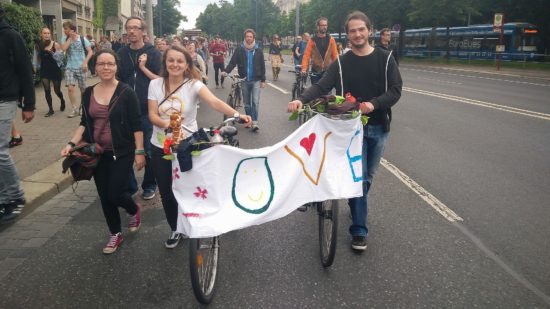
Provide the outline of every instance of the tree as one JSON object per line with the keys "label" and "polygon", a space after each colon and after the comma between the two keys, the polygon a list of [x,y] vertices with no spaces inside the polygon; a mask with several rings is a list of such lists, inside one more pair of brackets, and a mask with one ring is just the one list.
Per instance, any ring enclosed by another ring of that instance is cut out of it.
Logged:
{"label": "tree", "polygon": [[37,9],[17,4],[10,4],[0,3],[0,5],[5,11],[5,19],[15,30],[19,32],[25,41],[27,49],[29,53],[29,58],[33,53],[34,44],[39,40],[39,33],[42,27],[44,26],[41,14]]}
{"label": "tree", "polygon": [[411,11],[408,15],[411,20],[421,24],[431,25],[432,27],[447,26],[467,25],[468,16],[475,15],[480,15],[477,6],[479,2],[470,0],[457,1],[453,0],[440,0],[436,1],[430,0],[411,0]]}
{"label": "tree", "polygon": [[157,5],[153,9],[153,23],[158,26],[154,28],[155,36],[162,36],[165,34],[171,34],[176,33],[177,29],[182,21],[185,22],[187,21],[187,17],[182,15],[177,8],[179,5],[179,1],[175,0],[158,0]]}

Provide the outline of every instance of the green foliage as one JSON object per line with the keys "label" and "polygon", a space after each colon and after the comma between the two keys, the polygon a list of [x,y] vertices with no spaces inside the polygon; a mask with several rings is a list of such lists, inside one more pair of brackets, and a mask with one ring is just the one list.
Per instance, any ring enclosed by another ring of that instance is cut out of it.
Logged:
{"label": "green foliage", "polygon": [[0,7],[4,8],[6,21],[16,30],[20,33],[25,41],[29,56],[32,55],[34,46],[39,38],[39,32],[44,25],[41,14],[37,9],[17,4],[10,4],[0,3]]}
{"label": "green foliage", "polygon": [[105,18],[104,11],[103,0],[94,0],[94,10],[93,23],[95,27],[100,28],[104,28]]}
{"label": "green foliage", "polygon": [[281,32],[280,21],[280,10],[275,6],[271,0],[235,0],[233,4],[226,1],[221,1],[216,4],[209,4],[205,10],[201,13],[197,19],[196,27],[211,35],[219,34],[223,37],[239,41],[243,39],[243,31],[248,28],[254,29],[258,40],[265,35],[269,35]]}
{"label": "green foliage", "polygon": [[120,4],[120,0],[102,0],[103,11],[103,15],[106,16],[117,16],[118,12],[118,8]]}
{"label": "green foliage", "polygon": [[165,34],[172,34],[176,33],[181,21],[187,22],[187,17],[182,15],[179,11],[179,1],[175,0],[158,0],[157,5],[153,9],[153,14],[154,32],[156,36],[162,36]]}

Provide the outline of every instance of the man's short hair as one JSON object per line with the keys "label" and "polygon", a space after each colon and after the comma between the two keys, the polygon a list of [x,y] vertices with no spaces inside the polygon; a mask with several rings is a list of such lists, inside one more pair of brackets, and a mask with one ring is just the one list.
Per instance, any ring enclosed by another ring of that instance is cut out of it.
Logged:
{"label": "man's short hair", "polygon": [[380,30],[380,36],[384,35],[386,32],[390,32],[391,35],[391,30],[388,28],[384,28]]}
{"label": "man's short hair", "polygon": [[141,17],[137,16],[130,16],[126,21],[124,26],[126,29],[127,23],[131,20],[139,20],[140,22],[140,26],[143,31],[146,31],[147,29],[147,25],[146,23]]}
{"label": "man's short hair", "polygon": [[246,36],[246,33],[252,33],[254,38],[255,38],[256,34],[254,30],[249,28],[245,30],[243,34],[243,36]]}
{"label": "man's short hair", "polygon": [[62,27],[64,28],[68,28],[75,31],[77,30],[76,25],[71,21],[73,20],[70,20],[63,22]]}
{"label": "man's short hair", "polygon": [[350,13],[347,18],[345,24],[345,31],[347,35],[349,29],[348,28],[349,22],[352,20],[359,20],[364,21],[366,26],[369,31],[371,31],[372,26],[369,18],[363,12],[357,11],[353,11],[355,12]]}
{"label": "man's short hair", "polygon": [[316,24],[318,27],[320,23],[320,22],[324,20],[325,22],[326,20],[328,24],[328,18],[324,17],[321,17],[317,19]]}

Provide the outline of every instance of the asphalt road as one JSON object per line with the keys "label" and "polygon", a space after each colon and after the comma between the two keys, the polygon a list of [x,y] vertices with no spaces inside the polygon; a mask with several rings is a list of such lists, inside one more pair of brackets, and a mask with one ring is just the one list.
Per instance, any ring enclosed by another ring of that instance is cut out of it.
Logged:
{"label": "asphalt road", "polygon": [[[340,207],[339,239],[335,264],[329,269],[323,269],[318,258],[317,221],[313,212],[295,212],[275,222],[228,233],[222,237],[220,269],[216,296],[210,308],[461,308],[484,307],[513,308],[550,308],[550,180],[550,103],[550,81],[428,68],[401,66],[406,89],[394,110],[391,135],[384,157],[388,163],[410,178],[404,182],[384,167],[379,168],[370,196],[368,249],[361,255],[351,251],[347,228],[350,223],[348,207]],[[120,251],[110,257],[100,254],[108,233],[97,201],[83,205],[84,209],[19,267],[0,282],[5,308],[74,308],[192,308],[199,307],[193,296],[189,278],[187,241],[174,250],[165,250],[162,243],[168,235],[168,227],[157,201],[143,212],[143,225],[138,234],[128,237]],[[241,128],[239,135],[242,148],[256,148],[273,144],[285,137],[297,127],[296,123],[288,121],[286,109],[293,76],[284,69],[280,80],[262,91],[259,134]],[[421,196],[426,197],[427,191],[437,199],[436,206],[449,208],[458,216],[453,223],[433,209]],[[202,103],[199,112],[199,125],[213,124],[221,120],[221,116]],[[221,99],[227,96],[229,86],[226,80],[226,89],[212,89]],[[426,190],[419,194],[406,185],[412,181]],[[268,79],[272,74],[268,64]]]}

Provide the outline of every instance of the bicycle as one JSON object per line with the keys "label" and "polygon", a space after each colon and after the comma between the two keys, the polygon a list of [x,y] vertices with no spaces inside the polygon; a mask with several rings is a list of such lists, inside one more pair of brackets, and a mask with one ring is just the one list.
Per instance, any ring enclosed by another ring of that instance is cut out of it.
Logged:
{"label": "bicycle", "polygon": [[[246,80],[242,78],[241,78],[237,75],[228,75],[228,77],[232,80],[231,89],[227,99],[227,104],[229,105],[236,110],[237,110],[243,106],[242,101],[243,96],[242,93],[242,82]],[[226,117],[224,114],[224,119],[226,119]]]}
{"label": "bicycle", "polygon": [[[296,79],[293,84],[292,93],[292,101],[297,98],[305,91],[308,77],[317,76],[317,74],[311,71],[304,75],[301,72],[301,65],[296,65],[294,71],[289,70],[289,72],[295,73]],[[299,126],[307,121],[305,114],[302,113],[298,115],[298,122]]]}
{"label": "bicycle", "polygon": [[[205,238],[190,238],[189,245],[189,256],[191,280],[194,294],[197,300],[203,304],[209,304],[212,300],[215,292],[219,257],[220,243],[219,236]],[[235,137],[238,132],[237,128],[229,123],[235,124],[235,122],[242,123],[238,118],[231,117],[226,119],[218,127],[202,128],[209,135],[214,137],[214,131],[218,130],[224,141],[221,144],[229,145],[235,147],[239,147],[239,141]],[[181,127],[190,133],[196,132],[183,125]]]}
{"label": "bicycle", "polygon": [[[319,229],[319,240],[320,256],[321,262],[324,268],[328,268],[333,264],[335,257],[337,240],[338,220],[339,215],[338,211],[338,207],[340,200],[325,200],[327,201],[309,203],[299,208],[299,210],[304,212],[313,207],[317,210]],[[307,104],[304,104],[304,111],[299,114],[304,116],[304,122],[310,119],[315,113],[333,119],[349,119],[357,116],[348,113],[337,115],[332,115],[325,113],[321,113],[314,110]]]}

